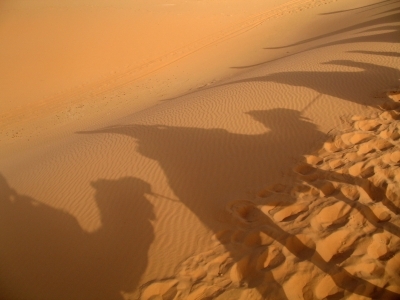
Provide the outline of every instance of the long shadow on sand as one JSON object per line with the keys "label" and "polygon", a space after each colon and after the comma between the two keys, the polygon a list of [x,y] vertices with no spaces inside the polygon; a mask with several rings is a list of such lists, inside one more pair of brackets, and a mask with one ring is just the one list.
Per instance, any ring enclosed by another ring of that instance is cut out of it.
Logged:
{"label": "long shadow on sand", "polygon": [[335,14],[352,11],[368,8],[369,9],[374,9],[377,7],[381,7],[383,6],[392,4],[394,2],[391,0],[385,0],[383,1],[363,6],[351,9],[344,10],[331,12],[326,13],[322,13],[319,15],[326,15]]}
{"label": "long shadow on sand", "polygon": [[140,179],[128,177],[117,180],[98,180],[91,185],[96,191],[96,201],[101,213],[102,227],[92,234],[83,231],[74,217],[64,212],[40,203],[34,199],[18,193],[8,185],[4,177],[0,175],[0,286],[0,299],[122,299],[121,291],[132,291],[136,286],[147,265],[147,253],[154,236],[150,220],[154,219],[153,208],[144,195],[151,192],[150,185]]}
{"label": "long shadow on sand", "polygon": [[[379,16],[379,17],[350,26],[337,30],[316,36],[283,46],[265,47],[264,50],[283,49],[302,45],[306,46],[308,43],[315,42],[319,43],[316,45],[311,45],[305,49],[297,51],[296,52],[285,56],[285,57],[294,56],[294,55],[312,50],[330,46],[358,43],[374,42],[375,43],[400,43],[400,26],[398,22],[400,18],[400,6],[399,6],[386,10],[373,16]],[[324,39],[351,33],[349,32],[356,31],[351,37],[343,38],[329,42],[325,42]],[[236,66],[231,68],[238,69],[250,68],[262,65],[272,61],[282,59],[278,58],[279,59],[270,60],[247,66]],[[392,2],[389,4],[394,4],[397,2]],[[387,13],[388,15],[380,16]]]}
{"label": "long shadow on sand", "polygon": [[398,52],[394,52],[376,51],[364,51],[360,50],[358,51],[348,51],[348,53],[356,53],[365,54],[381,56],[394,57],[400,57],[400,53]]}
{"label": "long shadow on sand", "polygon": [[[317,130],[315,125],[303,119],[298,111],[286,109],[276,109],[268,111],[254,111],[247,113],[271,131],[264,134],[254,135],[235,134],[219,129],[187,128],[157,125],[129,125],[113,126],[80,134],[121,134],[137,140],[139,153],[158,162],[166,175],[170,186],[180,201],[192,211],[199,219],[215,233],[219,230],[212,212],[218,211],[232,200],[237,200],[244,190],[254,187],[258,189],[266,183],[276,180],[280,180],[269,175],[271,169],[274,174],[292,157],[296,158],[309,151],[310,140],[323,141],[324,135]],[[350,292],[367,296],[371,294],[386,297],[386,299],[396,299],[399,295],[378,287],[350,274],[333,262],[327,262],[313,249],[304,244],[295,236],[283,230],[254,206],[255,213],[251,212],[247,215],[259,214],[265,233],[283,245],[302,261],[307,260],[326,273],[330,275],[337,285]],[[287,298],[283,290],[276,282],[274,293],[280,299]],[[247,278],[249,287],[257,286],[261,278]],[[269,278],[269,282],[275,282],[271,272],[266,272],[262,275]],[[266,297],[270,295],[272,289],[264,290],[260,289],[260,293]],[[289,201],[279,205],[288,205],[293,203]],[[236,249],[226,249],[233,253]]]}
{"label": "long shadow on sand", "polygon": [[[273,82],[295,86],[310,88],[323,95],[329,95],[341,99],[359,104],[375,106],[377,101],[372,97],[377,96],[388,88],[393,88],[398,87],[398,79],[400,76],[400,69],[393,67],[388,67],[370,63],[360,62],[349,60],[334,60],[322,63],[322,65],[330,65],[335,67],[336,71],[304,71],[282,72],[274,73],[263,76],[242,79],[213,86],[206,89],[214,89],[223,86],[252,82]],[[395,52],[385,52],[363,51],[352,51],[352,52],[373,55],[385,55],[394,57],[398,57],[399,53]],[[343,67],[346,67],[346,71],[339,70]],[[350,66],[354,70],[347,70]],[[174,100],[172,99],[166,99],[165,101]],[[348,87],[350,82],[352,88]],[[196,92],[186,93],[188,95]],[[294,100],[297,97],[293,96]]]}
{"label": "long shadow on sand", "polygon": [[235,199],[240,195],[247,196],[244,192],[254,193],[266,183],[276,180],[275,176],[277,170],[290,166],[290,160],[298,157],[307,152],[311,143],[324,140],[325,135],[318,131],[315,125],[302,118],[298,111],[287,109],[274,109],[269,111],[252,111],[248,113],[253,119],[262,123],[270,132],[254,135],[236,134],[220,129],[208,129],[177,127],[157,125],[134,125],[114,126],[90,132],[80,132],[87,134],[112,133],[126,135],[136,140],[138,145],[137,151],[144,156],[158,161],[166,176],[170,186],[178,198],[199,217],[201,221],[214,230],[215,215],[211,213],[220,210],[228,202]]}
{"label": "long shadow on sand", "polygon": [[[274,82],[286,84],[293,86],[297,86],[306,87],[314,90],[321,94],[328,95],[355,103],[369,105],[374,105],[375,100],[371,98],[371,91],[383,91],[388,87],[397,86],[400,74],[400,70],[395,68],[382,66],[369,63],[358,62],[347,60],[337,60],[324,63],[325,64],[340,67],[350,67],[356,69],[353,71],[329,71],[325,72],[309,71],[287,72],[274,73],[269,75],[245,79],[228,83],[226,85],[249,82]],[[350,82],[353,88],[347,88]]]}
{"label": "long shadow on sand", "polygon": [[[399,33],[400,29],[400,25],[397,24],[400,17],[400,13],[394,13],[392,14],[367,21],[338,30],[310,38],[294,43],[283,46],[275,47],[268,47],[263,49],[280,49],[300,45],[345,33],[355,30],[360,30],[357,34],[363,33],[363,35],[356,36],[322,44],[308,49],[308,50],[321,48],[328,46],[352,43],[369,42],[377,42],[400,43]],[[389,9],[386,13],[397,12],[400,8],[400,7]],[[364,33],[369,33],[368,36]],[[377,14],[381,15],[382,13]]]}

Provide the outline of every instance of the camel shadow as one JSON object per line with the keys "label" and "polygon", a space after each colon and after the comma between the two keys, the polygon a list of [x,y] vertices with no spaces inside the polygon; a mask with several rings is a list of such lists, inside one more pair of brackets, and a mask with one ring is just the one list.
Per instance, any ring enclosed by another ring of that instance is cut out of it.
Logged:
{"label": "camel shadow", "polygon": [[102,227],[92,234],[83,231],[74,217],[65,212],[40,203],[31,197],[19,194],[9,186],[4,177],[0,175],[0,255],[2,263],[0,270],[0,297],[4,299],[122,299],[121,293],[134,290],[147,266],[147,253],[154,236],[150,221],[154,219],[153,208],[144,195],[151,192],[149,184],[137,178],[127,177],[116,180],[100,179],[90,184],[96,191],[95,198],[101,214]]}
{"label": "camel shadow", "polygon": [[[283,57],[289,57],[301,53],[317,49],[331,46],[358,43],[365,43],[369,42],[378,43],[400,43],[399,33],[400,31],[400,26],[398,22],[400,15],[399,11],[400,7],[395,7],[383,12],[376,14],[375,17],[384,14],[388,14],[389,15],[382,16],[334,31],[322,34],[309,38],[290,44],[282,46],[268,47],[262,48],[266,50],[283,49],[298,46],[303,46],[306,48],[297,50],[295,53],[290,54]],[[350,33],[352,31],[357,31],[353,36],[329,42],[324,42],[324,39]],[[281,59],[280,57],[279,59],[270,60],[251,65],[243,66],[234,66],[233,69],[241,69],[250,68],[263,65],[269,62]],[[318,42],[318,44],[314,46],[311,44],[307,46],[308,43]],[[384,5],[394,4],[394,2],[393,2]]]}
{"label": "camel shadow", "polygon": [[[277,47],[268,47],[263,49],[281,49],[305,44],[340,34],[347,33],[354,30],[361,30],[357,33],[371,33],[368,35],[362,35],[343,39],[336,41],[321,44],[307,49],[307,50],[318,49],[323,47],[353,43],[378,42],[399,43],[400,41],[399,36],[400,26],[392,23],[398,22],[400,15],[400,13],[395,13],[367,21],[338,30],[303,40],[298,42],[283,46]],[[399,10],[399,8],[393,8],[383,13],[395,12]],[[373,29],[369,27],[374,26]]]}
{"label": "camel shadow", "polygon": [[135,125],[113,126],[89,132],[79,132],[87,134],[113,133],[128,136],[136,140],[138,146],[137,151],[142,155],[158,162],[166,176],[169,185],[181,202],[197,215],[203,224],[213,230],[217,230],[219,224],[216,220],[218,212],[225,207],[227,203],[240,197],[247,197],[249,193],[256,194],[259,189],[269,182],[277,180],[276,172],[284,167],[290,167],[290,161],[306,153],[311,145],[324,139],[325,135],[318,131],[315,125],[302,118],[298,111],[287,109],[275,109],[268,111],[252,111],[247,113],[256,121],[261,123],[271,131],[261,134],[251,135],[231,133],[221,129],[207,129],[153,125]]}
{"label": "camel shadow", "polygon": [[[319,15],[328,15],[335,14],[352,11],[358,10],[366,8],[370,9],[374,9],[374,8],[379,7],[385,6],[393,3],[389,0],[385,0],[383,1],[363,6],[351,9],[344,10],[331,12],[326,13],[322,13]],[[372,6],[373,8],[371,8]],[[381,5],[382,4],[384,5]]]}
{"label": "camel shadow", "polygon": [[[274,73],[269,75],[245,79],[228,83],[226,85],[249,82],[273,82],[304,87],[312,89],[321,94],[333,96],[333,97],[360,104],[369,105],[373,106],[376,100],[371,97],[371,91],[382,91],[389,86],[397,86],[400,71],[395,68],[382,66],[370,63],[365,63],[346,60],[337,60],[324,63],[325,65],[329,65],[341,67],[349,67],[359,69],[358,71],[331,71],[323,72],[309,71],[287,72]],[[353,88],[347,88],[350,82]],[[368,85],[368,89],[364,88]]]}
{"label": "camel shadow", "polygon": [[[321,143],[326,137],[316,129],[315,125],[302,118],[298,111],[287,109],[274,109],[267,111],[252,111],[247,113],[256,121],[260,122],[271,131],[262,134],[252,135],[235,134],[219,129],[207,129],[153,125],[129,125],[113,126],[89,132],[78,132],[82,134],[121,134],[135,139],[137,143],[137,151],[142,155],[157,161],[166,175],[169,185],[181,202],[187,207],[214,233],[220,232],[213,212],[220,210],[233,200],[237,200],[245,189],[256,187],[258,191],[265,183],[276,181],[276,177],[269,176],[269,170],[277,170],[290,157],[297,158],[309,152],[309,139]],[[301,261],[308,261],[331,277],[337,286],[348,292],[366,296],[372,295],[383,296],[387,299],[396,299],[398,295],[350,274],[344,269],[338,266],[335,261],[325,261],[317,251],[280,227],[254,205],[252,209],[246,208],[242,218],[254,217],[263,224],[260,230],[285,247]],[[248,287],[256,287],[264,297],[271,296],[271,289],[266,290],[258,286],[265,277],[274,287],[273,293],[280,299],[288,298],[283,289],[275,280],[270,270],[255,272],[245,279]],[[235,263],[242,258],[236,254],[235,245],[226,245],[226,250],[230,252]],[[279,206],[292,205],[291,197],[287,197],[287,201],[280,201]],[[397,228],[384,228],[389,230],[397,232]]]}

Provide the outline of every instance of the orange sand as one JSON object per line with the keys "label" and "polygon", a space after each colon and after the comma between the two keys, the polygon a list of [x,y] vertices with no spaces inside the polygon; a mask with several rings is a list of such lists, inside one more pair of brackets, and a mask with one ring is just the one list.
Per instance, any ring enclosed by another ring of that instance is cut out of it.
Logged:
{"label": "orange sand", "polygon": [[272,1],[250,0],[167,0],[37,1],[7,0],[0,4],[0,59],[2,100],[0,104],[0,299],[165,299],[396,299],[400,297],[399,182],[400,145],[399,50],[400,2],[393,0],[278,0]]}

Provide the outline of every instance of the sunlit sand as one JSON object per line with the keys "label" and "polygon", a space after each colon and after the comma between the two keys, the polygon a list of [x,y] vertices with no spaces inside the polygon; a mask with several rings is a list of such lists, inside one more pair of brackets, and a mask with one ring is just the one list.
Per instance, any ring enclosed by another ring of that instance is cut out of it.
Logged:
{"label": "sunlit sand", "polygon": [[242,299],[400,299],[400,50],[400,2],[393,0],[274,0],[173,0],[32,1],[8,0],[0,4],[0,59],[2,99],[0,105],[0,299]]}

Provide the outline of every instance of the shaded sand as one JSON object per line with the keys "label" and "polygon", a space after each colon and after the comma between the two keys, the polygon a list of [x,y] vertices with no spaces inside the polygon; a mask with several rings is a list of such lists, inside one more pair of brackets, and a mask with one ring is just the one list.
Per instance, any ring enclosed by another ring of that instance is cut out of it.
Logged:
{"label": "shaded sand", "polygon": [[0,37],[9,43],[1,49],[0,64],[11,75],[0,81],[6,100],[0,103],[0,298],[11,299],[395,299],[399,297],[399,161],[399,76],[399,1],[318,0],[266,1],[253,0],[151,1],[101,1],[93,7],[91,1],[51,4],[43,0],[35,3],[24,1],[4,2],[0,22]]}
{"label": "shaded sand", "polygon": [[[383,110],[377,115],[353,117],[352,128],[335,136],[313,155],[305,155],[305,161],[294,168],[294,172],[298,174],[294,185],[275,184],[260,192],[257,198],[252,201],[243,200],[231,202],[225,209],[230,216],[231,227],[213,235],[214,245],[209,250],[188,258],[179,267],[175,277],[150,283],[142,288],[141,299],[152,299],[157,296],[167,299],[374,299],[398,299],[400,292],[399,254],[400,246],[400,169],[399,165],[400,157],[400,121],[397,115],[400,111],[400,103],[392,100],[381,105],[387,107],[398,106],[396,110]],[[360,124],[368,128],[360,132]],[[372,149],[366,153],[362,148]],[[388,117],[396,114],[396,119]]]}
{"label": "shaded sand", "polygon": [[[26,299],[31,297],[45,299],[118,299],[120,295],[119,291],[128,289],[133,285],[137,284],[140,278],[138,274],[143,273],[147,265],[146,252],[154,237],[151,221],[155,219],[152,206],[144,196],[151,192],[149,184],[137,178],[127,177],[116,180],[99,180],[91,184],[95,191],[95,199],[101,214],[102,228],[90,234],[82,230],[74,217],[64,212],[42,204],[30,197],[19,194],[9,186],[5,179],[1,176],[1,238],[2,242],[1,253],[2,262],[1,275],[2,279],[0,285],[3,299]],[[140,210],[140,214],[135,214],[135,210]]]}

